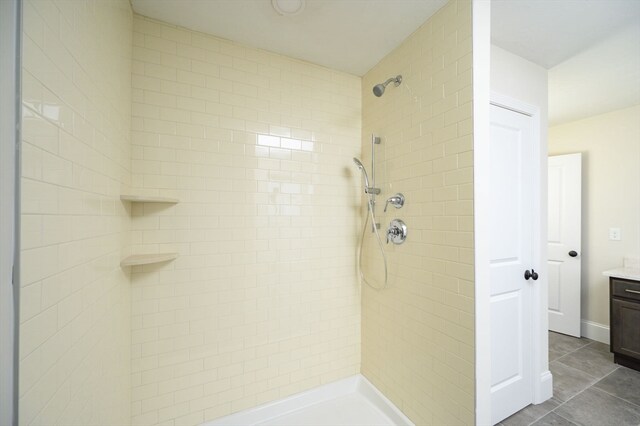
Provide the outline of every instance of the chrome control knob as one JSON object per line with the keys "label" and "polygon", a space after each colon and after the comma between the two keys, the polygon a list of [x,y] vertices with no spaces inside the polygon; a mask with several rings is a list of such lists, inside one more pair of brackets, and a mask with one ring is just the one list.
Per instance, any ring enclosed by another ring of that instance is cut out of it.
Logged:
{"label": "chrome control knob", "polygon": [[390,223],[387,232],[387,243],[391,242],[397,245],[402,244],[406,240],[407,234],[407,226],[402,220],[398,219],[393,219]]}

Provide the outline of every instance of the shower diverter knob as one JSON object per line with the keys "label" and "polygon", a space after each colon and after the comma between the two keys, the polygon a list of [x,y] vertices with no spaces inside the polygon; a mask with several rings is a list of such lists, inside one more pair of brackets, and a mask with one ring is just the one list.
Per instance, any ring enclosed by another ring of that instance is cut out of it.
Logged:
{"label": "shower diverter knob", "polygon": [[405,198],[403,194],[401,193],[397,193],[393,196],[388,198],[385,203],[384,212],[388,211],[387,210],[388,205],[391,204],[397,209],[402,208],[405,202]]}
{"label": "shower diverter knob", "polygon": [[402,220],[398,219],[393,219],[390,223],[387,232],[387,243],[391,242],[397,245],[402,244],[406,240],[407,234],[407,226]]}

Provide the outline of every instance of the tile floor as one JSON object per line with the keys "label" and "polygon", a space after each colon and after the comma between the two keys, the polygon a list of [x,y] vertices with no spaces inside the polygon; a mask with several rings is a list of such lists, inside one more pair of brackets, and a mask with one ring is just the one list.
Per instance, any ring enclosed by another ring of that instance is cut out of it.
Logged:
{"label": "tile floor", "polygon": [[549,361],[554,383],[554,398],[538,405],[531,405],[499,423],[500,426],[571,426],[575,425],[596,426],[640,426],[640,372],[614,364],[613,357],[607,345],[584,338],[576,338],[556,333],[549,332]]}

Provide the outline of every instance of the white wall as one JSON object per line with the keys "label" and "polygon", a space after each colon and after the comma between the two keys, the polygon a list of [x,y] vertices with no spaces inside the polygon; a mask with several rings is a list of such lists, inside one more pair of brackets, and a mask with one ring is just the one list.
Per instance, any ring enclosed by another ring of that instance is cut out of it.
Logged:
{"label": "white wall", "polygon": [[[623,256],[640,256],[640,105],[630,107],[552,127],[549,131],[549,155],[583,152],[582,223],[582,318],[603,325],[609,325],[608,279],[602,275],[602,271],[622,266]],[[608,234],[610,227],[621,227],[621,241],[609,241]]]}
{"label": "white wall", "polygon": [[542,141],[547,141],[548,90],[546,69],[496,46],[491,45],[491,91],[511,97],[540,108],[541,121],[540,126]]}

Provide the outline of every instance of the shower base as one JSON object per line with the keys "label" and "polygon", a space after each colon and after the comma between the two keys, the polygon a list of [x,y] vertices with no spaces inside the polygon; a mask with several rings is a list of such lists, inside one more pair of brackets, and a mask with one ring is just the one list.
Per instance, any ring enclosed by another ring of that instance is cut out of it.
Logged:
{"label": "shower base", "polygon": [[275,426],[378,426],[413,426],[412,422],[376,388],[360,374],[315,388],[308,391],[211,421],[201,426],[246,426],[250,425]]}

